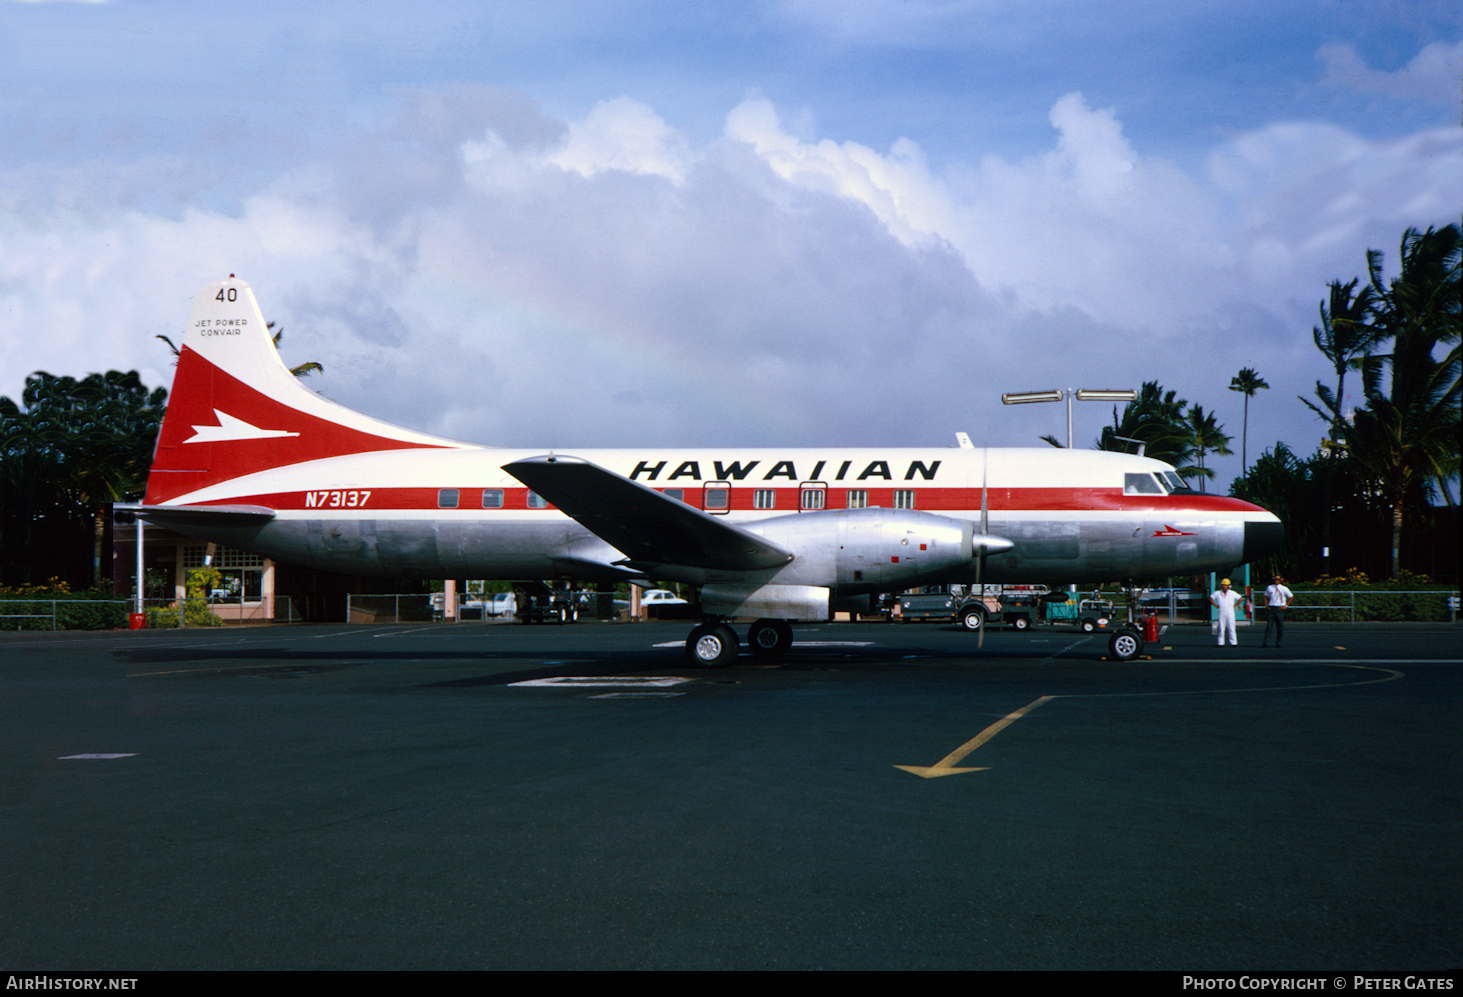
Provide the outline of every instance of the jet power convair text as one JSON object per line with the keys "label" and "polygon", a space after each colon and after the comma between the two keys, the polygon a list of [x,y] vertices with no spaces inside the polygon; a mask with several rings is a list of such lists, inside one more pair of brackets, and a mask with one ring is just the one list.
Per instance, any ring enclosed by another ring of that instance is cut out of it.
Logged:
{"label": "jet power convair text", "polygon": [[211,284],[196,294],[139,516],[191,536],[300,565],[386,577],[685,582],[699,587],[706,620],[687,640],[687,654],[699,664],[726,664],[740,647],[729,621],[752,617],[746,640],[757,653],[782,654],[792,642],[790,621],[827,620],[837,609],[868,609],[879,594],[927,584],[1073,582],[1191,574],[1241,564],[1278,547],[1284,528],[1271,513],[1238,499],[1189,491],[1169,465],[1143,456],[1067,449],[885,448],[754,449],[737,447],[530,451],[468,444],[400,427],[345,408],[302,386],[279,358],[248,284],[232,279]]}

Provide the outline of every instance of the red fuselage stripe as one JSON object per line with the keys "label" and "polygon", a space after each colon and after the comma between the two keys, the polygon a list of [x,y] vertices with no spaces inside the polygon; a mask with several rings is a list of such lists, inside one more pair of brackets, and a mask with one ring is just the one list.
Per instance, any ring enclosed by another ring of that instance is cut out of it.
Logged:
{"label": "red fuselage stripe", "polygon": [[[335,511],[398,511],[439,510],[443,513],[545,511],[528,507],[529,489],[520,486],[485,490],[501,494],[502,506],[484,507],[482,487],[449,486],[445,489],[429,488],[330,489],[237,496],[205,502],[200,505],[257,505],[278,510],[301,510],[328,514]],[[987,499],[989,512],[1041,511],[1060,512],[1150,512],[1159,517],[1198,513],[1262,511],[1257,507],[1236,498],[1214,495],[1124,495],[1120,489],[1088,488],[989,488]],[[757,488],[745,486],[730,489],[730,512],[799,512],[800,491],[799,487]],[[926,486],[902,490],[914,491],[915,510],[936,512],[977,510],[981,505],[981,489]],[[895,507],[895,488],[864,488],[867,506]],[[826,509],[847,509],[848,488],[826,488]],[[704,508],[702,487],[681,488],[685,502],[695,508]],[[444,490],[456,490],[458,502],[452,508],[439,505],[439,497]],[[771,507],[755,508],[757,491],[774,493]]]}

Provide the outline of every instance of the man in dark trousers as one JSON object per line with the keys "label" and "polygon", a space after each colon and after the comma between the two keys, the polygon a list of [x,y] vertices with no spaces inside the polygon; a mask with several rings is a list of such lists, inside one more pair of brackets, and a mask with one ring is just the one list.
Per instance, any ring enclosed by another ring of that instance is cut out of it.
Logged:
{"label": "man in dark trousers", "polygon": [[1283,583],[1283,578],[1279,575],[1275,575],[1271,584],[1265,591],[1267,608],[1267,622],[1266,629],[1262,642],[1262,647],[1267,647],[1272,627],[1275,632],[1275,644],[1278,649],[1283,639],[1283,627],[1285,610],[1294,595]]}

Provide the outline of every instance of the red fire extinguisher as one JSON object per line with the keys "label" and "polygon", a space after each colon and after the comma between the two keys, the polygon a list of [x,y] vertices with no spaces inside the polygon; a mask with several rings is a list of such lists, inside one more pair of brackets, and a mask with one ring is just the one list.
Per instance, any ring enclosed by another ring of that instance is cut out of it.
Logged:
{"label": "red fire extinguisher", "polygon": [[1157,642],[1158,638],[1158,618],[1156,613],[1143,617],[1143,638],[1145,642]]}

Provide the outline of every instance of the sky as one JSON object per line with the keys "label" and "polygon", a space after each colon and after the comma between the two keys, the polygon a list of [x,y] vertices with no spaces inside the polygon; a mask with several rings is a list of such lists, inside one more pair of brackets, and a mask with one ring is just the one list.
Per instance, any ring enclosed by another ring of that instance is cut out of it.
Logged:
{"label": "sky", "polygon": [[[562,450],[606,446],[947,446],[964,430],[978,446],[1041,446],[1040,435],[1066,436],[1063,405],[1001,406],[1002,392],[1159,384],[1219,414],[1236,454],[1211,460],[1221,492],[1238,473],[1244,398],[1227,385],[1246,366],[1270,383],[1249,402],[1249,457],[1282,440],[1302,456],[1314,451],[1324,427],[1296,397],[1335,377],[1311,339],[1328,281],[1364,276],[1368,248],[1395,264],[1403,231],[1459,222],[1463,207],[1463,8],[1453,0],[1315,0],[1146,3],[1063,0],[735,0],[711,4],[644,2],[394,3],[0,0],[0,395],[18,397],[27,374],[138,369],[151,387],[171,383],[171,356],[156,335],[180,336],[194,291],[233,272],[252,284],[266,317],[284,329],[284,360],[325,365],[308,385],[343,404],[407,426],[472,442]],[[1089,447],[1113,408],[1085,401],[1074,405],[1075,444]]]}

